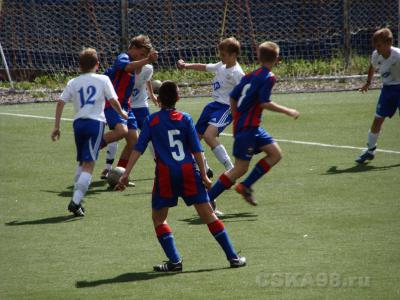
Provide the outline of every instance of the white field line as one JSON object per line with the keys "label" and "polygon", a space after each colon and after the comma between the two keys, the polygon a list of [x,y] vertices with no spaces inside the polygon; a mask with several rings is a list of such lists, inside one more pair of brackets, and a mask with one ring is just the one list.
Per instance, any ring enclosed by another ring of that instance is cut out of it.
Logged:
{"label": "white field line", "polygon": [[[313,142],[300,141],[283,139],[274,139],[279,142],[296,144],[307,145],[322,147],[335,148],[346,149],[350,149],[363,150],[366,148],[359,147],[340,145],[328,144]],[[41,116],[33,115],[20,114],[10,113],[1,113],[0,111],[0,115],[5,115],[19,117],[32,118],[45,119],[54,120],[54,117]],[[375,151],[379,152],[396,154],[400,154],[400,151],[386,150],[382,149],[378,149]],[[226,136],[232,137],[233,135],[229,133],[221,133],[221,135]],[[67,118],[61,118],[61,120],[66,121],[73,121],[73,119]]]}

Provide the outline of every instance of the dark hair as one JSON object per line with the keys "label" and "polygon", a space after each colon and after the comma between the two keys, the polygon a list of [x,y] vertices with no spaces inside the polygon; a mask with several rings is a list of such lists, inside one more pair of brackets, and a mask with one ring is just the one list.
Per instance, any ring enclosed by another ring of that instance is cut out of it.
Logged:
{"label": "dark hair", "polygon": [[150,52],[153,48],[149,37],[145,35],[139,35],[134,37],[133,37],[130,42],[129,49],[134,47],[137,48],[144,48]]}
{"label": "dark hair", "polygon": [[373,35],[373,39],[372,37],[373,44],[375,44],[379,42],[386,43],[384,44],[388,43],[392,44],[393,40],[393,35],[390,29],[388,28],[383,28],[379,30],[377,30]]}
{"label": "dark hair", "polygon": [[87,49],[83,49],[80,53],[79,60],[79,65],[82,72],[88,72],[94,68],[98,62],[98,56],[96,50],[92,48],[85,48]]}
{"label": "dark hair", "polygon": [[232,37],[228,38],[227,38],[220,42],[218,46],[219,50],[225,51],[229,54],[234,54],[239,55],[240,51],[240,43],[236,38]]}
{"label": "dark hair", "polygon": [[158,99],[161,104],[165,107],[169,108],[173,108],[178,100],[179,99],[178,88],[177,84],[175,82],[171,81],[164,81],[160,87],[158,91]]}
{"label": "dark hair", "polygon": [[280,51],[279,47],[276,43],[268,41],[261,44],[258,49],[258,57],[260,62],[262,63],[266,63],[275,62],[279,55],[279,51]]}

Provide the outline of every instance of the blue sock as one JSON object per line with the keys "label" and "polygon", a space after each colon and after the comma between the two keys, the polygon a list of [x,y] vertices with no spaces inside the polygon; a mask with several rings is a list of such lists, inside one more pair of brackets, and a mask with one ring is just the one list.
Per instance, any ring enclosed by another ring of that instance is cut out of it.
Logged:
{"label": "blue sock", "polygon": [[172,236],[172,231],[168,224],[161,224],[155,229],[159,241],[166,255],[171,262],[176,263],[180,261],[180,255],[176,247],[173,235]]}
{"label": "blue sock", "polygon": [[239,257],[238,256],[232,244],[221,220],[217,220],[212,223],[208,224],[208,227],[211,233],[217,241],[224,251],[228,260],[235,258]]}
{"label": "blue sock", "polygon": [[242,183],[243,184],[247,187],[250,187],[259,179],[270,170],[271,167],[269,165],[264,159],[261,159],[254,167],[252,171],[250,173]]}
{"label": "blue sock", "polygon": [[217,181],[211,188],[208,192],[209,197],[211,202],[212,201],[213,201],[221,194],[226,190],[230,188],[233,184],[228,177],[224,174],[222,174]]}

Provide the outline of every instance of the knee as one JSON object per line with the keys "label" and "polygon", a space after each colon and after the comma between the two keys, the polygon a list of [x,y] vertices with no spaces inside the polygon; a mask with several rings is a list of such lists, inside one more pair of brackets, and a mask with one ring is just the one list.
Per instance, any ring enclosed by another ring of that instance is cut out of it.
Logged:
{"label": "knee", "polygon": [[216,138],[213,134],[206,132],[203,136],[204,141],[211,147],[215,144]]}

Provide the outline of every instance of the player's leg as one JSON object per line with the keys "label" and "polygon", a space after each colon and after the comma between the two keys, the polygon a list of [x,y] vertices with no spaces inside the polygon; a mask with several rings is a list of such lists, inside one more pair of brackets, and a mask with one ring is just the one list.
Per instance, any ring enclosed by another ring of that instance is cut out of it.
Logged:
{"label": "player's leg", "polygon": [[116,141],[118,141],[123,138],[127,135],[128,131],[127,121],[120,116],[112,107],[107,107],[104,111],[107,123],[110,129],[105,135],[104,133],[103,139],[101,144],[101,148],[104,148],[106,145]]}
{"label": "player's leg", "polygon": [[229,262],[231,267],[242,267],[246,265],[246,258],[238,255],[233,246],[228,234],[225,229],[223,222],[214,214],[213,210],[208,202],[203,203],[194,204],[195,209],[202,220],[208,227],[211,234],[212,234],[223,250]]}
{"label": "player's leg", "polygon": [[125,168],[129,160],[130,155],[134,146],[136,145],[138,138],[138,133],[136,129],[130,129],[128,132],[127,136],[125,137],[126,143],[121,153],[117,166]]}
{"label": "player's leg", "polygon": [[182,260],[180,255],[176,247],[174,238],[171,229],[166,220],[168,213],[168,207],[164,207],[160,209],[152,209],[152,218],[156,234],[159,242],[161,246],[169,260],[168,262],[154,266],[154,271],[163,272],[178,271],[182,271]]}
{"label": "player's leg", "polygon": [[[212,110],[213,101],[205,106],[195,126],[197,132],[200,142],[203,138],[203,136],[209,124],[208,124]],[[214,174],[213,171],[208,164],[207,160],[205,156],[204,152],[202,152],[202,156],[205,163],[206,171],[208,178],[212,178]]]}
{"label": "player's leg", "polygon": [[373,160],[375,156],[375,152],[378,138],[381,130],[381,128],[384,122],[385,118],[375,116],[372,124],[370,129],[368,133],[367,144],[367,148],[363,152],[355,161],[360,164],[365,162],[369,160]]}
{"label": "player's leg", "polygon": [[118,142],[113,142],[107,145],[106,159],[106,163],[104,168],[101,174],[101,179],[107,179],[108,174],[112,167],[112,165],[114,162],[118,148]]}
{"label": "player's leg", "polygon": [[221,144],[218,138],[219,134],[222,130],[214,125],[209,125],[204,133],[203,137],[208,146],[211,148],[214,154],[220,163],[224,166],[225,170],[229,170],[233,168],[233,164],[223,144]]}

